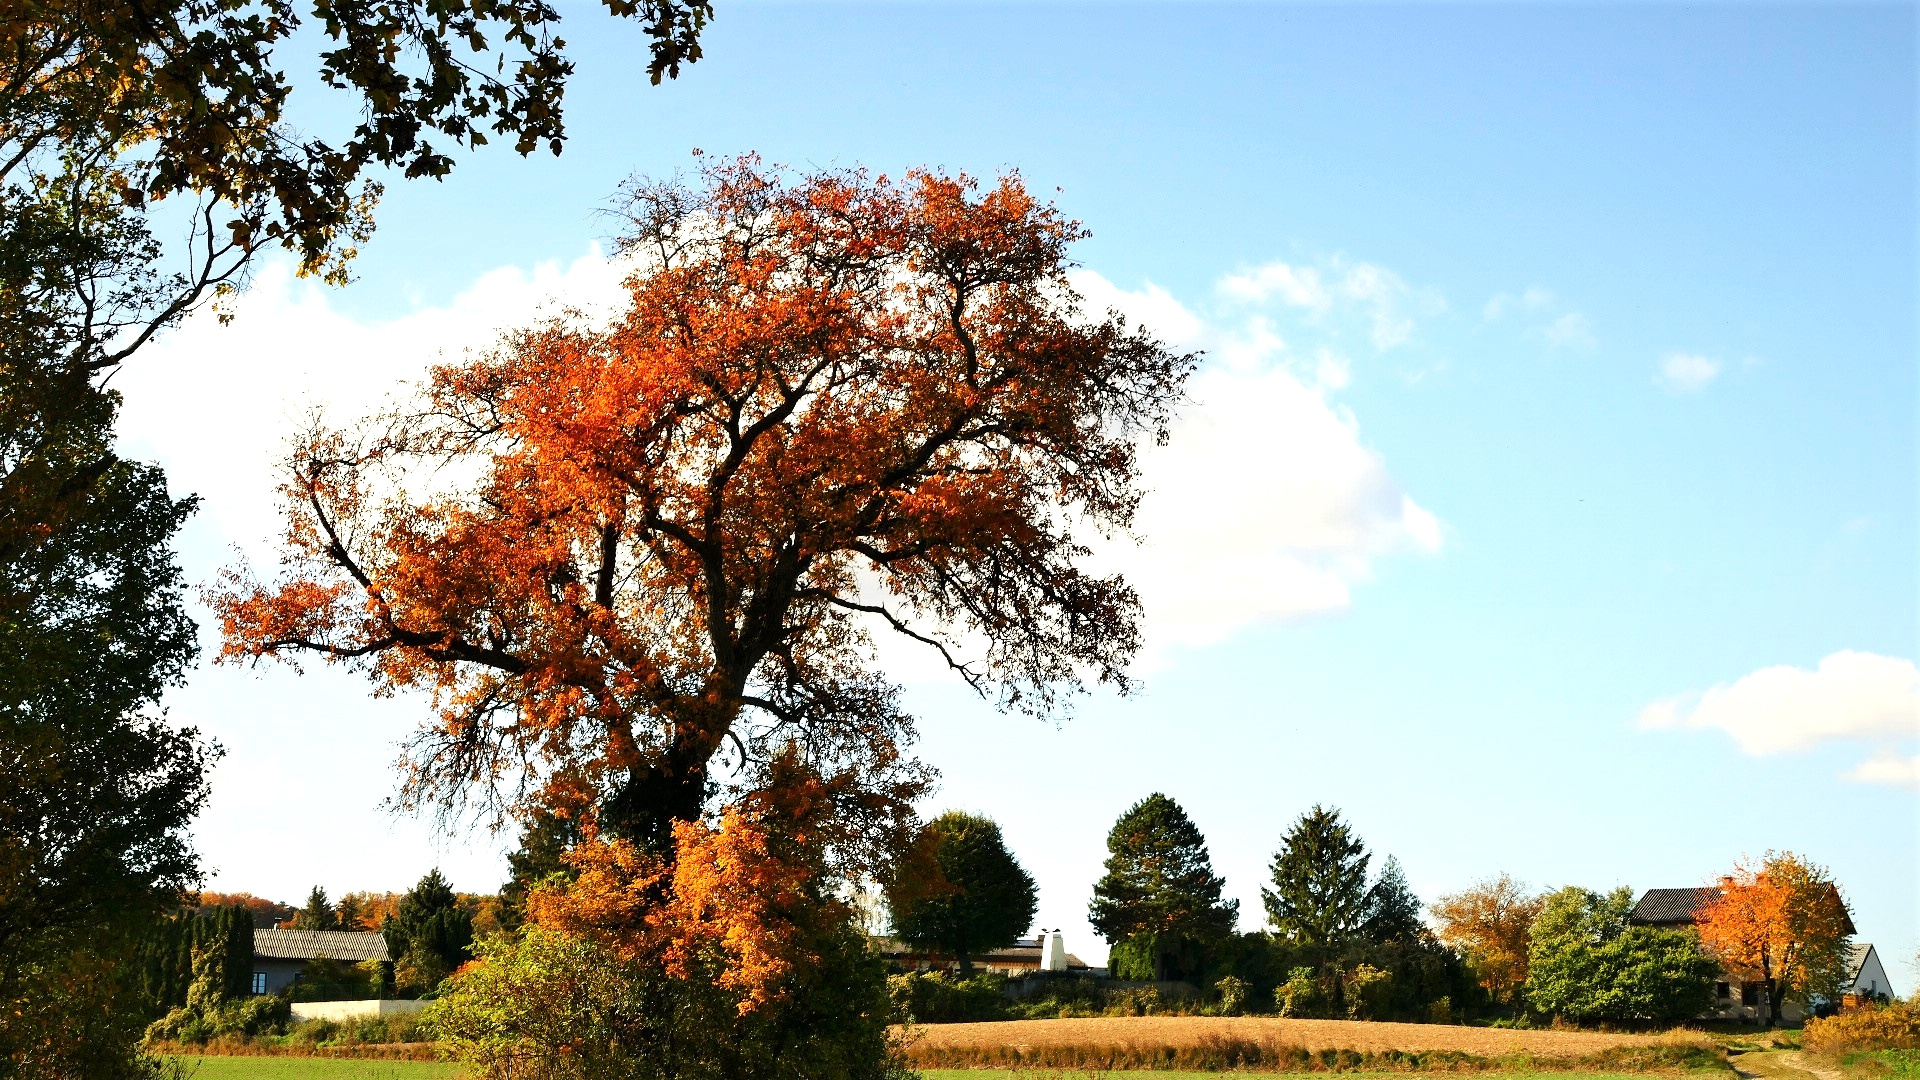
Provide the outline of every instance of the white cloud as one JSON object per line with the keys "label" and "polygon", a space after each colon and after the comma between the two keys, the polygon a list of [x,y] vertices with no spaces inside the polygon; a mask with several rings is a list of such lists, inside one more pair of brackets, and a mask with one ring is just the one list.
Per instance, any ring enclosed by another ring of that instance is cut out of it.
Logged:
{"label": "white cloud", "polygon": [[[1218,286],[1221,294],[1238,300],[1257,303],[1277,297],[1292,306],[1324,311],[1331,305],[1332,299],[1317,270],[1311,267],[1299,268],[1277,261],[1222,278]],[[1157,288],[1149,285],[1149,292]]]}
{"label": "white cloud", "polygon": [[1704,355],[1678,352],[1668,354],[1662,361],[1655,381],[1673,393],[1692,393],[1703,389],[1717,378],[1723,368],[1720,362]]}
{"label": "white cloud", "polygon": [[[1764,668],[1701,693],[1682,695],[1654,702],[1641,711],[1639,722],[1645,728],[1712,728],[1726,731],[1748,754],[1763,755],[1803,750],[1829,740],[1882,744],[1920,736],[1920,673],[1912,660],[1854,651],[1840,651],[1826,656],[1812,672],[1786,665]],[[1912,764],[1881,753],[1849,774],[1855,779],[1895,783]]]}
{"label": "white cloud", "polygon": [[[1102,552],[1142,592],[1150,646],[1207,646],[1255,625],[1346,610],[1354,584],[1370,577],[1373,560],[1395,551],[1435,551],[1443,544],[1441,523],[1395,484],[1379,455],[1362,443],[1355,418],[1329,398],[1350,380],[1350,360],[1328,347],[1300,355],[1283,343],[1264,316],[1241,313],[1212,321],[1165,307],[1164,294],[1150,286],[1136,292],[1121,290],[1096,273],[1081,271],[1073,283],[1095,306],[1128,312],[1178,348],[1207,348],[1210,359],[1188,389],[1193,402],[1179,418],[1168,446],[1146,450],[1142,461],[1146,495],[1136,525],[1146,543]],[[1357,291],[1386,288],[1390,275],[1355,285]],[[1220,293],[1238,299],[1253,291],[1222,282]]]}
{"label": "white cloud", "polygon": [[511,267],[487,273],[445,307],[426,308],[386,321],[358,321],[337,311],[329,291],[293,277],[284,265],[270,264],[236,305],[233,322],[224,328],[204,310],[139,354],[114,380],[125,399],[120,436],[131,454],[163,461],[173,489],[203,496],[202,517],[212,519],[227,541],[263,555],[262,541],[279,536],[280,516],[272,495],[286,439],[305,416],[318,407],[341,423],[373,411],[437,363],[492,344],[501,329],[526,323],[562,304],[602,311],[618,299],[621,270],[595,251],[564,267],[546,263],[529,273]]}
{"label": "white cloud", "polygon": [[1231,304],[1255,306],[1277,300],[1288,308],[1304,309],[1316,330],[1338,335],[1349,318],[1366,334],[1375,349],[1383,352],[1412,342],[1417,327],[1416,317],[1438,314],[1446,309],[1445,299],[1433,290],[1410,287],[1399,275],[1373,264],[1332,257],[1315,266],[1297,266],[1276,260],[1223,277],[1217,284],[1216,293]]}
{"label": "white cloud", "polygon": [[1530,286],[1519,292],[1500,292],[1491,297],[1482,308],[1483,320],[1494,323],[1514,314],[1522,324],[1522,333],[1528,337],[1542,339],[1550,349],[1588,351],[1599,345],[1591,323],[1584,313],[1566,308],[1552,291],[1539,286]]}
{"label": "white cloud", "polygon": [[1888,754],[1870,758],[1846,774],[1846,778],[1857,782],[1889,785],[1920,791],[1920,755],[1903,757]]}
{"label": "white cloud", "polygon": [[1590,324],[1584,315],[1578,312],[1568,312],[1560,316],[1546,326],[1542,332],[1550,347],[1588,350],[1596,347],[1597,341]]}
{"label": "white cloud", "polygon": [[1531,286],[1519,293],[1501,292],[1491,297],[1483,307],[1483,317],[1489,321],[1498,320],[1512,310],[1537,310],[1548,307],[1554,303],[1555,298],[1553,292],[1538,286]]}

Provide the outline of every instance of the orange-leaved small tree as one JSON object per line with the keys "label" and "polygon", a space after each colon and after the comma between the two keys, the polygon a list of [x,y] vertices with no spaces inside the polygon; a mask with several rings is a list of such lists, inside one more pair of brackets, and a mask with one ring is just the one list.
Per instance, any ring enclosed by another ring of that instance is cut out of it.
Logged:
{"label": "orange-leaved small tree", "polygon": [[476,795],[501,814],[544,806],[593,811],[603,829],[670,860],[680,825],[774,783],[769,761],[792,745],[834,798],[831,851],[870,853],[902,836],[930,774],[906,754],[914,728],[876,662],[870,631],[897,634],[934,650],[979,692],[1010,708],[1051,715],[1091,681],[1122,685],[1138,643],[1136,595],[1122,579],[1085,571],[1084,532],[1126,532],[1138,499],[1136,447],[1163,436],[1193,360],[1110,315],[1088,315],[1065,278],[1067,246],[1083,232],[1008,176],[984,190],[969,178],[917,171],[898,181],[851,170],[794,176],[747,158],[702,166],[702,183],[634,184],[625,194],[628,305],[606,326],[568,315],[507,335],[488,354],[436,368],[419,402],[353,428],[310,430],[287,466],[284,575],[268,582],[236,569],[209,596],[222,621],[226,661],[317,654],[364,669],[380,692],[423,690],[438,710],[412,743],[403,802],[449,806]]}
{"label": "orange-leaved small tree", "polygon": [[1828,871],[1790,852],[1768,852],[1757,866],[1744,856],[1719,883],[1718,894],[1695,917],[1703,947],[1737,978],[1762,983],[1767,992],[1771,1022],[1779,1022],[1784,1000],[1837,995],[1843,978],[1846,953],[1854,929],[1846,903]]}
{"label": "orange-leaved small tree", "polygon": [[1504,873],[1495,878],[1482,881],[1464,891],[1442,897],[1431,906],[1439,939],[1462,952],[1492,999],[1504,1005],[1517,1005],[1527,977],[1531,926],[1545,904],[1545,896],[1529,892],[1524,885]]}

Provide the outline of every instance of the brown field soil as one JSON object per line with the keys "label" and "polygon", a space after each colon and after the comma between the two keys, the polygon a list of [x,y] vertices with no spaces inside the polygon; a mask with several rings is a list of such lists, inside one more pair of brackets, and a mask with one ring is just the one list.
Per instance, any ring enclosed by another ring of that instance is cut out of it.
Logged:
{"label": "brown field soil", "polygon": [[913,1051],[1016,1049],[1023,1053],[1050,1047],[1195,1047],[1229,1040],[1298,1047],[1310,1051],[1341,1049],[1366,1053],[1443,1051],[1491,1058],[1518,1055],[1558,1058],[1582,1057],[1614,1047],[1666,1045],[1675,1041],[1669,1036],[1538,1030],[1522,1030],[1404,1023],[1240,1017],[1106,1017],[921,1025],[906,1033]]}

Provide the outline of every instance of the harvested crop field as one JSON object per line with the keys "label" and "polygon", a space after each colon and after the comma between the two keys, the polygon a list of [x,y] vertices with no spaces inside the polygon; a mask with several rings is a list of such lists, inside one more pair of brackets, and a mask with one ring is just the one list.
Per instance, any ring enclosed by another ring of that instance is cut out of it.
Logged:
{"label": "harvested crop field", "polygon": [[1726,1055],[1702,1037],[1616,1034],[1344,1021],[1209,1017],[1106,1017],[1096,1018],[931,1025],[906,1030],[908,1062],[920,1069],[1009,1068],[1102,1071],[1120,1069],[1257,1071],[1274,1073],[1532,1070],[1628,1073],[1727,1070]]}
{"label": "harvested crop field", "polygon": [[1443,1051],[1493,1058],[1521,1054],[1553,1058],[1587,1056],[1613,1047],[1662,1045],[1673,1041],[1667,1036],[1486,1028],[1465,1026],[1251,1017],[1109,1017],[924,1025],[912,1030],[915,1049],[982,1049],[992,1047],[1102,1046],[1179,1047],[1231,1040],[1298,1047],[1310,1051],[1342,1049],[1366,1053]]}

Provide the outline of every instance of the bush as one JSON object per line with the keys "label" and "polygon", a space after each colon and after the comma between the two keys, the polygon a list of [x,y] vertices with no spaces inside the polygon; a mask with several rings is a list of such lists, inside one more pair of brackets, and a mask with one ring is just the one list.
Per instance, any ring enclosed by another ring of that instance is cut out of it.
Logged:
{"label": "bush", "polygon": [[1856,1051],[1920,1049],[1920,1003],[1896,1003],[1890,1005],[1849,1010],[1825,1019],[1810,1019],[1804,1024],[1802,1042],[1807,1049],[1825,1053],[1839,1053]]}
{"label": "bush", "polygon": [[479,958],[455,974],[425,1016],[447,1051],[466,1064],[468,1077],[565,1080],[621,1075],[639,1080],[780,1077],[784,1080],[899,1080],[904,1075],[889,1038],[887,984],[883,966],[850,927],[827,928],[806,944],[818,961],[781,982],[778,996],[746,1008],[704,971],[681,977],[594,940],[536,926],[517,940],[487,937],[476,948]]}
{"label": "bush", "polygon": [[893,1015],[896,1021],[910,1023],[943,1023],[998,1020],[1014,1018],[1017,1010],[1006,995],[1006,978],[996,975],[979,975],[964,979],[952,979],[943,974],[911,973],[887,977],[887,992]]}
{"label": "bush", "polygon": [[1230,975],[1221,979],[1214,985],[1220,996],[1220,1010],[1225,1015],[1239,1015],[1244,1009],[1248,998],[1249,984],[1244,980]]}

